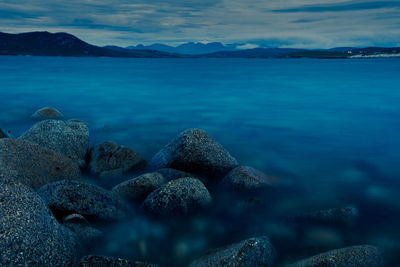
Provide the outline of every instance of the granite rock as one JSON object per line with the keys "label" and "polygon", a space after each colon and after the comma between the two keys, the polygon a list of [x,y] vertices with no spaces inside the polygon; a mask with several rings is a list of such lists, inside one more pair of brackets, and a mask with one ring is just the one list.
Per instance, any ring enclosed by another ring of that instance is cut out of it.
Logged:
{"label": "granite rock", "polygon": [[78,248],[75,234],[63,226],[59,224],[41,198],[30,188],[22,184],[8,180],[2,180],[0,184],[0,266],[74,266],[79,262]]}
{"label": "granite rock", "polygon": [[47,148],[70,158],[81,167],[85,165],[85,158],[89,144],[89,130],[86,124],[77,120],[72,120],[67,122],[56,120],[45,120],[40,122],[39,122],[21,136],[18,138],[20,139],[39,144],[43,148]]}
{"label": "granite rock", "polygon": [[158,265],[144,263],[142,262],[137,262],[124,259],[111,257],[103,256],[92,255],[88,255],[82,258],[79,266],[82,267],[157,267]]}
{"label": "granite rock", "polygon": [[78,165],[68,158],[53,151],[43,148],[39,145],[27,141],[15,139],[0,139],[0,179],[5,178],[20,182],[36,189],[47,183],[59,180],[68,179],[80,179],[81,173]]}
{"label": "granite rock", "polygon": [[34,113],[32,115],[32,119],[37,120],[46,120],[50,119],[59,120],[63,119],[63,115],[61,112],[54,108],[49,107],[45,107],[38,110]]}
{"label": "granite rock", "polygon": [[238,165],[236,159],[232,157],[228,151],[212,137],[202,129],[188,129],[181,133],[154,156],[149,164],[152,169],[171,168],[196,174],[211,176],[220,176],[225,174]]}

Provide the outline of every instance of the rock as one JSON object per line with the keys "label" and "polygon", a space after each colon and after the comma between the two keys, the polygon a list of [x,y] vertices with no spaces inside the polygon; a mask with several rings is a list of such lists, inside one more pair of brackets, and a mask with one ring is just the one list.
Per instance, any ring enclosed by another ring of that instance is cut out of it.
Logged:
{"label": "rock", "polygon": [[38,190],[39,195],[41,196],[56,216],[60,215],[61,217],[69,214],[76,213],[80,214],[89,219],[114,220],[120,219],[125,216],[120,206],[119,202],[114,198],[110,192],[98,186],[76,181],[64,180],[45,185]]}
{"label": "rock", "polygon": [[102,235],[102,232],[99,230],[90,226],[89,222],[81,215],[79,214],[72,214],[63,218],[63,225],[72,231],[75,232],[80,241],[84,244],[87,244],[92,241],[98,238]]}
{"label": "rock", "polygon": [[112,190],[113,195],[130,202],[137,202],[142,201],[151,193],[162,185],[166,183],[165,178],[161,174],[157,173],[147,173],[130,180],[124,182],[115,186]]}
{"label": "rock", "polygon": [[85,158],[89,144],[89,131],[87,125],[80,121],[68,121],[68,122],[53,120],[45,120],[36,124],[19,138],[20,139],[39,144],[41,147],[49,149],[66,156],[70,158],[80,166],[85,166]]}
{"label": "rock", "polygon": [[241,166],[235,168],[226,175],[222,182],[225,185],[237,191],[254,191],[267,188],[271,188],[273,186],[278,183],[278,179],[274,177],[266,175],[266,174],[252,167],[246,166]]}
{"label": "rock", "polygon": [[0,139],[3,138],[10,138],[9,134],[7,132],[0,128]]}
{"label": "rock", "polygon": [[276,258],[276,253],[274,248],[270,242],[269,238],[265,236],[260,236],[262,237],[251,238],[214,251],[192,262],[189,266],[192,267],[205,267],[211,266],[215,267],[224,266],[234,267],[273,266]]}
{"label": "rock", "polygon": [[355,224],[359,217],[359,210],[355,207],[345,207],[343,208],[334,208],[325,210],[321,210],[303,215],[302,217],[312,222],[316,222],[320,223],[340,225],[351,226]]}
{"label": "rock", "polygon": [[211,204],[212,199],[210,194],[207,189],[201,181],[197,179],[188,177],[186,178],[180,178],[169,182],[162,187],[156,190],[149,195],[143,203],[143,208],[148,212],[156,216],[162,216],[185,215],[194,211],[205,207]]}
{"label": "rock", "polygon": [[189,177],[195,177],[197,178],[194,174],[178,170],[170,168],[161,168],[163,169],[158,169],[156,172],[161,174],[167,181],[172,180],[180,178]]}
{"label": "rock", "polygon": [[32,115],[32,119],[37,120],[49,120],[47,119],[59,120],[63,119],[63,115],[61,112],[54,108],[49,107],[45,107],[38,110]]}
{"label": "rock", "polygon": [[33,190],[26,186],[16,182],[2,180],[0,184],[0,266],[75,266],[79,260],[75,235],[65,227],[59,224],[41,198]]}
{"label": "rock", "polygon": [[159,265],[150,264],[139,262],[130,261],[125,259],[103,256],[89,255],[82,258],[79,266],[82,267],[156,267]]}
{"label": "rock", "polygon": [[101,176],[102,177],[112,177],[116,175],[121,175],[130,171],[137,170],[144,166],[145,163],[141,155],[132,149],[123,146],[119,146],[113,142],[105,142],[95,146],[90,150],[89,157],[89,167],[92,174]]}
{"label": "rock", "polygon": [[0,179],[5,178],[20,182],[36,189],[45,184],[51,182],[64,179],[80,179],[81,175],[79,167],[72,161],[64,156],[47,149],[42,148],[41,146],[27,141],[15,139],[0,139]]}
{"label": "rock", "polygon": [[360,267],[377,267],[384,266],[384,259],[381,250],[376,247],[368,245],[360,245],[333,250],[305,259],[290,265],[290,267],[305,267],[324,266],[331,267],[329,266],[351,267],[355,266]]}
{"label": "rock", "polygon": [[238,165],[236,159],[231,156],[228,151],[224,148],[212,137],[203,130],[197,129],[188,129],[181,133],[152,158],[150,163],[150,167],[156,170],[162,168],[172,168],[188,172],[210,176],[219,176],[225,174]]}

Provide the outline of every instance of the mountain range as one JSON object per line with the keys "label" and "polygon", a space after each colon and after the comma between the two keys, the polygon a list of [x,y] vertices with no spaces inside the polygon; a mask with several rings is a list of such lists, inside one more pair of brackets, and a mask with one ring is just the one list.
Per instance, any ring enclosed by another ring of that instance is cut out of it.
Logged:
{"label": "mountain range", "polygon": [[365,48],[345,47],[341,47],[329,49],[313,49],[281,48],[264,48],[242,49],[247,46],[243,44],[233,44],[225,45],[219,42],[209,43],[196,43],[192,42],[183,44],[175,47],[162,44],[128,46],[130,47],[109,46],[101,47],[89,44],[70,34],[66,33],[32,32],[16,34],[0,33],[0,55],[21,55],[44,56],[65,56],[88,57],[116,57],[151,58],[173,58],[196,57],[221,58],[267,58],[271,57],[280,58],[298,58],[302,57],[315,58],[342,58],[385,55],[388,56],[400,56],[400,47],[369,47]]}

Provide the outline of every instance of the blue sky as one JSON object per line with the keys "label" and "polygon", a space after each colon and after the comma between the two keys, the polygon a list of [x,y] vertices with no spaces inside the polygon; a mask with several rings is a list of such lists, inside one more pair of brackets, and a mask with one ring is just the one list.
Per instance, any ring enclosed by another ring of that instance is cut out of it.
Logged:
{"label": "blue sky", "polygon": [[233,43],[237,42],[245,44],[245,47],[268,46],[314,48],[326,48],[342,46],[400,46],[400,1],[351,1],[313,0],[177,0],[173,1],[153,0],[54,0],[50,1],[38,0],[0,0],[0,31],[14,33],[32,31],[69,32],[88,42],[99,45],[111,44],[125,46],[139,44],[164,43],[174,45],[189,41]]}

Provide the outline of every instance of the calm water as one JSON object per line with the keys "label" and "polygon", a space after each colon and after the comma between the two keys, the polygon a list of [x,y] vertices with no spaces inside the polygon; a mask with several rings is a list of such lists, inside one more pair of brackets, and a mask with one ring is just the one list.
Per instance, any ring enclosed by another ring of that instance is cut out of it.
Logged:
{"label": "calm water", "polygon": [[[0,127],[11,130],[16,137],[32,125],[30,115],[37,109],[44,106],[57,107],[67,118],[78,118],[87,122],[90,128],[92,144],[109,139],[132,147],[148,159],[180,131],[193,127],[205,129],[224,145],[243,165],[251,165],[286,181],[299,191],[284,197],[272,208],[282,213],[300,207],[354,205],[360,208],[363,229],[356,238],[343,241],[341,245],[368,243],[380,245],[392,252],[399,248],[399,221],[400,203],[399,199],[400,159],[400,63],[400,59],[334,60],[282,59],[126,59],[90,58],[0,57]],[[107,250],[112,254],[122,244],[115,244]]]}

